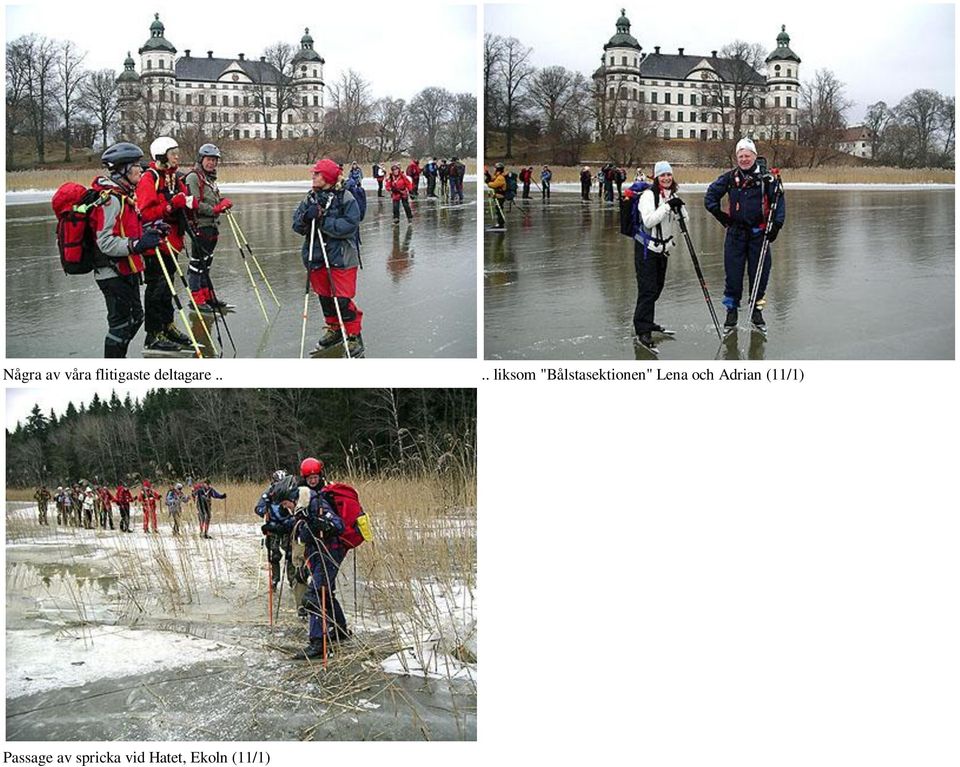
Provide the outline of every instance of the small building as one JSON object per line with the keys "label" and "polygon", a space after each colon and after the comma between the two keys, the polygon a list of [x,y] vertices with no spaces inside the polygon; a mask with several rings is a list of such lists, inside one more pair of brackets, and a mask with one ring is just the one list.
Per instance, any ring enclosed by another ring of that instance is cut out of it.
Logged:
{"label": "small building", "polygon": [[871,131],[862,125],[848,127],[844,130],[839,139],[837,148],[841,152],[865,159],[872,159],[872,144],[873,136]]}

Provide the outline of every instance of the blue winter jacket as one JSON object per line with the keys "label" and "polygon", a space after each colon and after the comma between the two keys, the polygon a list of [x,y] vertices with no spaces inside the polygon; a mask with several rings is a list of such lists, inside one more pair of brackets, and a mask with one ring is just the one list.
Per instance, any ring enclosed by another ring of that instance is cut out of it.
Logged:
{"label": "blue winter jacket", "polygon": [[293,516],[279,504],[273,503],[269,500],[268,492],[264,492],[261,496],[255,508],[255,513],[263,519],[265,523],[269,523],[276,528],[276,532],[286,533],[293,529],[294,520]]}
{"label": "blue winter jacket", "polygon": [[[357,246],[357,237],[360,221],[360,211],[358,202],[346,188],[321,192],[311,191],[299,205],[293,216],[293,230],[304,237],[301,253],[304,266],[310,270],[324,268],[323,247],[332,268],[352,268],[359,265],[359,254]],[[313,254],[310,253],[311,227],[311,218],[308,214],[315,216],[319,209],[324,209],[323,217],[317,219],[316,234],[313,239]]]}
{"label": "blue winter jacket", "polygon": [[360,184],[363,178],[362,170],[359,168],[355,168],[350,170],[349,177],[355,181],[355,183]]}
{"label": "blue winter jacket", "polygon": [[[722,175],[708,187],[704,200],[705,208],[717,218],[721,212],[721,201],[724,195],[728,196],[728,214],[732,220],[732,226],[745,230],[761,230],[765,226],[766,216],[763,200],[764,192],[767,197],[768,205],[772,205],[776,189],[776,182],[770,183],[763,181],[757,174],[745,172],[737,168]],[[781,228],[785,220],[785,200],[781,194],[772,221]]]}
{"label": "blue winter jacket", "polygon": [[[345,555],[346,551],[340,539],[340,535],[344,532],[344,522],[321,492],[311,488],[311,497],[305,521],[297,527],[297,538],[306,546],[306,553],[308,557],[317,552],[330,556],[337,562],[341,561]],[[328,531],[322,531],[320,523],[321,518],[325,520],[328,526]]]}

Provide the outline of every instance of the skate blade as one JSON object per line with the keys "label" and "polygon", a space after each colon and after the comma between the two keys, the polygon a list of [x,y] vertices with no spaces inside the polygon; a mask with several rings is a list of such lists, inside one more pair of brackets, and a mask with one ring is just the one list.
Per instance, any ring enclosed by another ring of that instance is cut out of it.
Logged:
{"label": "skate blade", "polygon": [[152,350],[144,349],[142,353],[144,358],[183,358],[196,357],[196,352],[192,349],[187,349],[172,351]]}

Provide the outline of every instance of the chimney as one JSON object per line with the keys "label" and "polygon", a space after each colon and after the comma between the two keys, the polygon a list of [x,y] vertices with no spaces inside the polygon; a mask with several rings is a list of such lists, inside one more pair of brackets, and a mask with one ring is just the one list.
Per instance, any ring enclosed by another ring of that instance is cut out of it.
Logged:
{"label": "chimney", "polygon": [[683,56],[684,54],[684,50],[683,46],[678,48],[679,56]]}
{"label": "chimney", "polygon": [[659,55],[660,53],[660,46],[655,46],[655,54]]}
{"label": "chimney", "polygon": [[711,52],[711,57],[713,58],[717,58],[717,52],[718,51],[714,50],[712,51]]}
{"label": "chimney", "polygon": [[185,57],[189,59],[190,57],[190,49],[185,49]]}
{"label": "chimney", "polygon": [[207,51],[208,59],[212,59],[213,55],[213,51],[211,50],[209,50]]}
{"label": "chimney", "polygon": [[265,63],[265,56],[261,56],[260,58],[260,62]]}
{"label": "chimney", "polygon": [[239,53],[239,59],[241,62],[245,61],[245,54],[243,53]]}

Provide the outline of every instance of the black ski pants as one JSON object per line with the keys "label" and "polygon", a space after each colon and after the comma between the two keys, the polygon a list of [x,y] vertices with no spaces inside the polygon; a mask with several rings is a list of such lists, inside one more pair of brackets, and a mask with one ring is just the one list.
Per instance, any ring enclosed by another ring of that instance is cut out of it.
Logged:
{"label": "black ski pants", "polygon": [[656,254],[644,248],[642,244],[635,241],[634,246],[635,251],[634,256],[638,293],[637,301],[634,315],[634,326],[637,336],[660,329],[655,322],[655,304],[662,292],[664,286],[667,267],[667,257],[661,254]]}
{"label": "black ski pants", "polygon": [[146,288],[144,294],[145,328],[148,334],[154,334],[162,330],[172,323],[174,318],[173,296],[167,283],[158,259],[162,258],[172,281],[176,269],[172,256],[159,255],[146,257]]}
{"label": "black ski pants", "polygon": [[129,342],[134,338],[144,320],[144,312],[141,302],[139,275],[118,276],[96,282],[103,294],[106,303],[108,328],[104,343],[104,358],[126,358]]}

